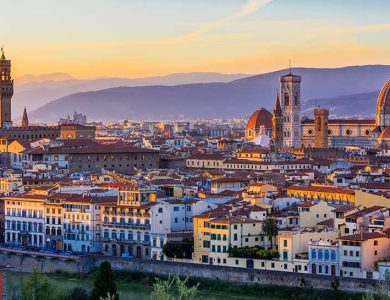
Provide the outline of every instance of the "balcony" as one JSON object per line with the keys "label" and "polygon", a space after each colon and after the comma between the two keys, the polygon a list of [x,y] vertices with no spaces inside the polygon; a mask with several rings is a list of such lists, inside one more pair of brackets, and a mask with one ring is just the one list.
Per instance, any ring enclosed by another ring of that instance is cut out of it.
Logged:
{"label": "balcony", "polygon": [[131,229],[150,230],[151,227],[150,224],[132,224],[126,223],[112,222],[108,222],[104,221],[103,224],[103,226],[110,228],[116,228]]}

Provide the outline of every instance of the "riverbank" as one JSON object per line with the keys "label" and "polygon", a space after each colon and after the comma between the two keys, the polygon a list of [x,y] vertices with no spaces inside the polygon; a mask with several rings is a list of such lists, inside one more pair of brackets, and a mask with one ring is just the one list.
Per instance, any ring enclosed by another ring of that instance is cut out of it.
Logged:
{"label": "riverbank", "polygon": [[[329,300],[330,298],[342,300],[362,300],[363,294],[350,293],[334,290],[318,290],[305,287],[295,288],[270,285],[240,284],[235,284],[224,281],[190,277],[188,283],[190,286],[199,284],[199,288],[201,299],[214,300],[234,300],[238,299],[255,300],[253,299],[266,300],[297,299],[314,300]],[[114,271],[115,282],[117,283],[118,290],[122,300],[133,299],[145,300],[150,298],[153,284],[157,278],[163,279],[167,277],[149,273],[118,271]],[[89,291],[93,286],[95,271],[87,274],[74,273],[56,272],[47,274],[50,281],[55,286],[59,288],[69,290],[75,287],[82,287]],[[14,281],[21,280],[29,275],[25,273],[10,272],[10,279]]]}
{"label": "riverbank", "polygon": [[[151,277],[147,276],[139,276],[139,274],[127,274],[127,277],[122,274],[114,274],[118,291],[121,300],[151,300],[152,286],[156,276]],[[89,274],[80,274],[56,272],[57,273],[47,273],[49,281],[56,289],[64,291],[69,291],[76,287],[80,287],[83,288],[89,292],[92,290],[95,273],[93,272]],[[201,289],[200,292],[201,299],[210,300],[280,300],[285,298],[281,298],[248,293],[244,295],[239,293],[233,293],[223,290],[218,291],[216,290],[211,291],[209,290]],[[8,272],[8,278],[7,287],[9,300],[19,299],[22,284],[25,282],[30,275],[30,273],[13,272]]]}
{"label": "riverbank", "polygon": [[376,280],[345,277],[326,276],[313,274],[256,269],[219,266],[202,264],[135,259],[130,259],[118,257],[110,257],[99,255],[93,255],[59,259],[54,259],[41,254],[37,256],[33,255],[21,255],[8,250],[0,253],[0,263],[7,265],[15,271],[24,272],[32,272],[36,269],[43,273],[52,273],[58,271],[73,273],[81,273],[88,274],[97,268],[102,262],[106,261],[110,262],[111,266],[114,271],[119,273],[140,272],[154,274],[158,274],[162,276],[176,275],[177,274],[183,277],[195,277],[199,281],[206,282],[211,281],[226,282],[228,290],[231,286],[240,286],[245,285],[258,287],[259,286],[266,290],[270,286],[278,290],[286,290],[294,292],[300,289],[319,290],[326,290],[332,293],[335,289],[349,293],[374,294],[380,294],[383,289],[383,282]]}

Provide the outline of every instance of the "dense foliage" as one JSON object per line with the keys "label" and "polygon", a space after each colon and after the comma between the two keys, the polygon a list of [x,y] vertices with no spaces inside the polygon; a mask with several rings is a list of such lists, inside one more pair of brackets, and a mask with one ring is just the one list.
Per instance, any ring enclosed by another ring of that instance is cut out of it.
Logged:
{"label": "dense foliage", "polygon": [[[316,300],[327,300],[331,299],[344,300],[390,300],[386,292],[381,295],[364,295],[360,293],[356,293],[344,292],[334,288],[334,283],[329,286],[330,290],[320,290],[314,289],[302,279],[300,287],[278,286],[275,285],[237,284],[221,280],[216,280],[201,278],[191,278],[185,279],[185,285],[188,289],[196,285],[200,300],[204,296],[212,294],[216,298],[222,299],[227,295],[231,296],[238,299],[247,297],[251,299],[255,296],[261,295],[265,298],[276,299]],[[114,281],[118,283],[127,283],[138,284],[146,286],[153,286],[159,281],[166,281],[170,277],[162,276],[157,274],[134,271],[113,271]],[[96,270],[95,272],[88,274],[76,273],[56,272],[52,274],[57,278],[70,279],[74,280],[81,279],[83,283],[96,277]],[[66,294],[60,292],[53,286],[49,285],[51,292],[50,298],[43,298],[41,299],[70,300],[69,296],[73,292],[68,290]],[[16,285],[14,289],[9,289],[9,299],[16,300],[24,300],[26,299],[16,294]],[[106,299],[107,295],[101,298]],[[40,276],[46,276],[41,273]],[[34,276],[33,273],[30,277]]]}
{"label": "dense foliage", "polygon": [[273,249],[269,250],[259,246],[254,247],[230,248],[228,252],[231,257],[247,258],[262,259],[268,260],[279,257],[279,253],[278,251]]}
{"label": "dense foliage", "polygon": [[27,280],[22,287],[22,300],[48,300],[55,299],[54,295],[48,280],[47,276],[38,271],[36,268]]}
{"label": "dense foliage", "polygon": [[101,298],[105,299],[109,295],[111,295],[112,299],[119,300],[119,295],[118,295],[116,286],[112,269],[111,268],[111,264],[106,261],[101,263],[98,269],[95,281],[94,282],[94,289],[92,290],[91,297],[92,300],[97,300]]}
{"label": "dense foliage", "polygon": [[277,222],[274,218],[268,217],[263,221],[262,228],[262,230],[268,237],[270,241],[271,245],[271,249],[273,249],[273,240],[278,234],[279,229],[277,223]]}
{"label": "dense foliage", "polygon": [[192,239],[184,239],[181,241],[170,241],[165,244],[163,248],[163,252],[166,256],[171,258],[190,259],[192,258],[193,248],[194,248],[194,244]]}
{"label": "dense foliage", "polygon": [[173,278],[168,278],[163,280],[156,277],[156,281],[153,285],[152,300],[194,300],[199,299],[199,293],[198,288],[199,284],[194,285],[191,287],[187,287],[188,277],[182,280],[178,275]]}

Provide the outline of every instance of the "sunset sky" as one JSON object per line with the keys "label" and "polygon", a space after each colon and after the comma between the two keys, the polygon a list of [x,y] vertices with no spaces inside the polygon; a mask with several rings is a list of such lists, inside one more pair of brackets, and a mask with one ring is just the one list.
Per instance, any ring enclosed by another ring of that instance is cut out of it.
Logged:
{"label": "sunset sky", "polygon": [[330,0],[324,1],[304,0],[145,0],[13,0],[2,1],[0,20],[0,43],[4,45],[7,57],[13,60],[13,76],[17,77],[24,74],[41,74],[57,72],[65,72],[80,78],[109,76],[140,77],[178,72],[208,71],[227,73],[260,73],[287,67],[290,57],[294,66],[329,67],[364,64],[390,64],[390,0]]}

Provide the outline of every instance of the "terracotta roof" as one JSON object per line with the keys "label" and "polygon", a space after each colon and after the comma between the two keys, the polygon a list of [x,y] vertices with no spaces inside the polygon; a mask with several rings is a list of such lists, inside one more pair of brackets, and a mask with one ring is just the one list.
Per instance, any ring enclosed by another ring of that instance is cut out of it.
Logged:
{"label": "terracotta roof", "polygon": [[355,191],[344,188],[332,186],[314,186],[310,185],[312,186],[291,186],[286,188],[286,190],[297,191],[306,191],[317,192],[334,193],[338,193],[354,195],[354,192]]}
{"label": "terracotta roof", "polygon": [[317,223],[317,225],[322,226],[332,227],[333,229],[334,221],[331,217],[330,219],[325,220],[321,222]]}
{"label": "terracotta roof", "polygon": [[370,206],[372,207],[365,208],[354,213],[348,216],[347,218],[351,219],[355,219],[357,218],[376,211],[383,209],[385,207],[379,206]]}
{"label": "terracotta roof", "polygon": [[223,177],[225,178],[220,178],[212,180],[212,183],[226,183],[243,182],[250,182],[250,179],[246,178],[236,177]]}
{"label": "terracotta roof", "polygon": [[222,155],[217,153],[210,153],[208,154],[198,153],[186,158],[189,159],[207,160],[222,160],[224,159]]}
{"label": "terracotta roof", "polygon": [[[376,121],[372,119],[329,119],[328,122],[328,124],[363,124],[371,125],[375,124]],[[302,124],[314,124],[314,120],[312,119],[307,119],[303,121],[302,120]]]}
{"label": "terracotta roof", "polygon": [[386,235],[380,232],[376,231],[374,232],[368,232],[360,233],[352,235],[344,236],[338,238],[339,240],[354,241],[363,241],[371,239],[386,237]]}
{"label": "terracotta roof", "polygon": [[[381,133],[379,137],[379,139],[390,139],[390,127],[388,127],[384,129]],[[388,94],[390,95],[390,93]],[[390,96],[389,97],[390,100]],[[389,104],[390,106],[390,103]]]}
{"label": "terracotta roof", "polygon": [[356,207],[349,205],[343,205],[336,208],[337,209],[332,210],[332,212],[339,213],[344,213],[354,210]]}
{"label": "terracotta roof", "polygon": [[113,144],[106,144],[94,143],[81,147],[68,147],[64,146],[60,147],[46,148],[38,147],[22,152],[25,154],[93,154],[116,153],[158,153],[158,151],[150,149],[136,147],[121,143]]}
{"label": "terracotta roof", "polygon": [[381,182],[372,182],[368,183],[360,183],[358,186],[363,189],[373,189],[386,190],[390,190],[390,185],[389,183]]}
{"label": "terracotta roof", "polygon": [[263,127],[268,129],[272,128],[272,115],[269,111],[264,108],[263,108],[256,110],[251,116],[248,121],[246,128],[249,129],[259,129],[262,125]]}

